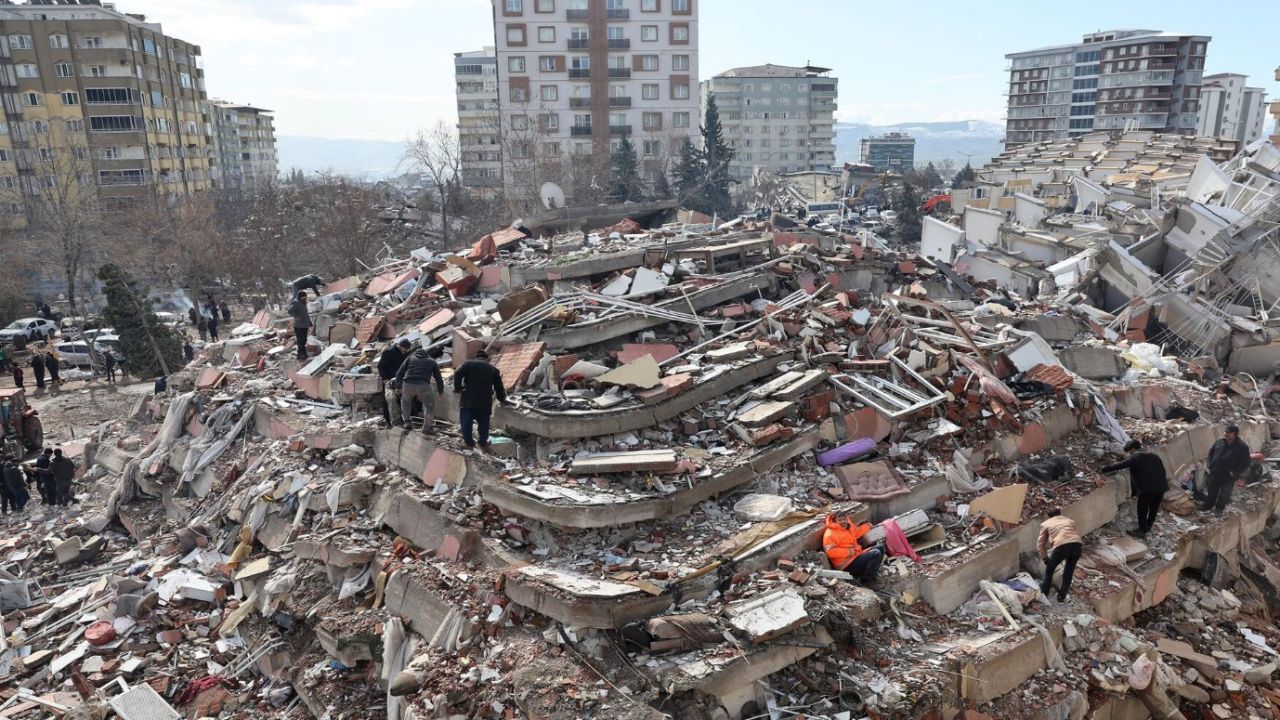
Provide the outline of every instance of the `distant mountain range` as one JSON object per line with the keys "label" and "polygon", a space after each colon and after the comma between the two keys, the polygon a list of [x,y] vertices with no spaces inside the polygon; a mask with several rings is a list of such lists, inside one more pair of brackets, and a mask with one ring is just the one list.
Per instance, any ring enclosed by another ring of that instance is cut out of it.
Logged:
{"label": "distant mountain range", "polygon": [[399,166],[406,146],[401,142],[357,139],[338,139],[283,135],[276,138],[280,172],[286,175],[291,169],[298,168],[309,174],[317,172],[331,172],[359,179],[374,180],[400,175]]}
{"label": "distant mountain range", "polygon": [[1004,125],[985,121],[972,120],[968,121],[907,123],[883,126],[854,123],[837,123],[836,156],[838,162],[856,162],[859,158],[861,139],[890,132],[904,132],[916,139],[915,160],[917,164],[940,161],[949,157],[959,168],[965,164],[967,155],[974,166],[980,166],[1003,150]]}
{"label": "distant mountain range", "polygon": [[[837,123],[836,157],[839,162],[857,161],[859,156],[859,142],[862,138],[890,132],[904,132],[916,138],[916,163],[937,162],[949,157],[958,167],[965,163],[967,153],[975,166],[981,165],[1003,150],[1002,138],[1005,128],[1000,124],[983,121],[905,123],[897,125],[872,125],[856,123]],[[282,135],[277,142],[281,172],[286,173],[295,167],[309,173],[329,171],[361,179],[376,180],[399,175],[404,146],[401,142],[354,139],[338,139]]]}

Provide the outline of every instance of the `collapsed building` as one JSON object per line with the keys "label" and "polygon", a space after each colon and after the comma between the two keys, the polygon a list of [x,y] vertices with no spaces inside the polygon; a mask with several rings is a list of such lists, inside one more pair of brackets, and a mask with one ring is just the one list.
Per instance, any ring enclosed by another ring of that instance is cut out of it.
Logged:
{"label": "collapsed building", "polygon": [[[0,554],[5,634],[0,657],[0,717],[179,716],[361,718],[1068,718],[1144,718],[1172,707],[1222,717],[1275,717],[1280,701],[1270,682],[1276,667],[1277,486],[1261,471],[1221,517],[1193,512],[1186,488],[1224,424],[1235,423],[1252,450],[1267,450],[1280,427],[1271,417],[1276,148],[1257,144],[1238,152],[1215,141],[1129,132],[1019,148],[997,158],[956,202],[954,222],[928,218],[919,252],[774,222],[672,223],[648,230],[631,220],[590,232],[535,237],[522,226],[503,229],[451,254],[421,251],[327,286],[310,306],[317,319],[309,360],[295,361],[287,317],[264,309],[170,379],[167,394],[140,397],[129,417],[103,423],[83,445],[82,507],[71,524],[51,509],[9,519]],[[446,391],[435,406],[442,432],[432,437],[382,424],[378,353],[399,338],[445,351],[445,374],[485,349],[514,403],[493,413],[497,434],[488,453],[470,453],[446,426],[457,416],[455,395]],[[1173,484],[1155,530],[1136,540],[1127,478],[1098,471],[1132,437],[1161,456]],[[1054,508],[1076,521],[1086,547],[1067,603],[1049,604],[1039,593],[1038,526]],[[873,586],[831,567],[821,541],[831,515],[875,524],[861,542],[893,548]]]}

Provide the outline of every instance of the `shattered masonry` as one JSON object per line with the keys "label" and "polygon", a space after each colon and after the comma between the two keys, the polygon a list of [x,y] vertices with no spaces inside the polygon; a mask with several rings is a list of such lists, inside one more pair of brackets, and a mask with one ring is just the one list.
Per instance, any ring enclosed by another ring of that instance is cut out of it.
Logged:
{"label": "shattered masonry", "polygon": [[[170,380],[168,396],[142,398],[129,417],[105,423],[85,447],[82,504],[68,525],[52,510],[7,517],[0,552],[5,639],[0,648],[0,718],[130,716],[145,704],[161,716],[335,718],[731,718],[798,715],[814,718],[1143,718],[1174,706],[1207,718],[1277,717],[1276,667],[1277,487],[1265,469],[1221,517],[1195,511],[1182,487],[1229,422],[1256,452],[1272,450],[1280,281],[1280,149],[1134,132],[1018,147],[981,169],[974,187],[953,192],[954,218],[927,218],[919,249],[780,219],[713,226],[695,216],[647,230],[618,207],[613,227],[540,239],[536,228],[503,230],[455,252],[421,251],[329,285],[311,307],[317,321],[308,363],[298,366],[285,315],[263,311]],[[515,403],[495,411],[497,434],[488,453],[463,452],[451,391],[437,400],[435,437],[382,425],[378,354],[398,337],[445,350],[444,375],[486,349]],[[889,557],[871,588],[832,568],[818,546],[828,513],[877,524],[862,542],[905,536],[912,552]],[[1037,530],[1051,507],[1074,519],[1086,543],[1068,602],[1050,605],[1038,592]],[[1098,473],[1135,436],[1161,457],[1172,481],[1154,531],[1136,540],[1128,477]]]}

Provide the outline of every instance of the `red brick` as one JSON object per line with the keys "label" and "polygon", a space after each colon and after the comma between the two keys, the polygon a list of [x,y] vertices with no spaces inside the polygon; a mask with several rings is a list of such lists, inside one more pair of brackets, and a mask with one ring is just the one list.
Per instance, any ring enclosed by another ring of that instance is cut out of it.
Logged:
{"label": "red brick", "polygon": [[503,380],[505,389],[510,392],[523,385],[534,367],[545,353],[546,343],[542,342],[509,345],[505,348],[492,360],[493,364],[499,371]]}
{"label": "red brick", "polygon": [[630,344],[624,344],[616,354],[618,361],[623,364],[629,363],[646,355],[652,356],[655,362],[661,363],[679,354],[680,350],[675,345],[667,344]]}
{"label": "red brick", "polygon": [[382,315],[366,318],[357,325],[355,337],[360,344],[364,344],[369,342],[378,336],[385,322]]}

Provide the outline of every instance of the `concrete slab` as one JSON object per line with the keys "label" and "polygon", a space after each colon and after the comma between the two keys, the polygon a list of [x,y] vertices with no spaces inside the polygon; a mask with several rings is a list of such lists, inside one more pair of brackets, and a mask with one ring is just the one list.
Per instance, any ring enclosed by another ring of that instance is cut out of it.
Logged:
{"label": "concrete slab", "polygon": [[1128,367],[1116,351],[1103,347],[1076,345],[1058,351],[1059,357],[1065,367],[1084,378],[1093,380],[1100,379],[1112,379],[1124,374]]}
{"label": "concrete slab", "polygon": [[979,551],[961,563],[930,577],[925,578],[920,584],[922,596],[938,614],[949,614],[969,599],[978,588],[980,579],[997,580],[1010,577],[1019,570],[1019,547],[1015,538],[1004,538],[992,546]]}

